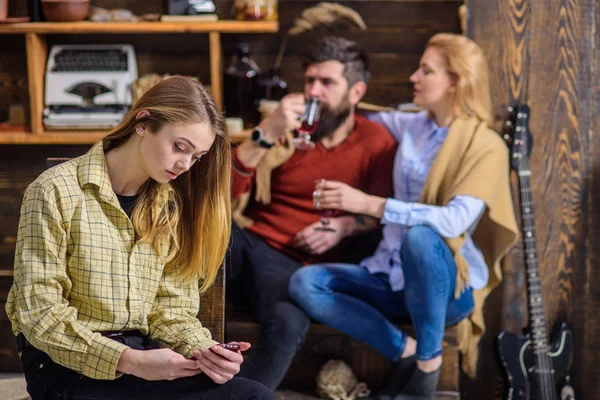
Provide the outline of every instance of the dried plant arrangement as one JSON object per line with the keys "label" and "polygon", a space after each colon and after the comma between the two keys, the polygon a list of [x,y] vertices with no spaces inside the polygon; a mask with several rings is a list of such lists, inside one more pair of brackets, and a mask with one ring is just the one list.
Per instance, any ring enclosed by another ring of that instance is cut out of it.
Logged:
{"label": "dried plant arrangement", "polygon": [[338,30],[346,30],[359,29],[365,31],[367,27],[362,18],[356,11],[337,3],[321,2],[315,6],[305,9],[302,13],[300,17],[296,19],[284,38],[280,47],[275,64],[275,69],[279,69],[290,36],[296,36],[309,31],[323,30],[327,31]]}

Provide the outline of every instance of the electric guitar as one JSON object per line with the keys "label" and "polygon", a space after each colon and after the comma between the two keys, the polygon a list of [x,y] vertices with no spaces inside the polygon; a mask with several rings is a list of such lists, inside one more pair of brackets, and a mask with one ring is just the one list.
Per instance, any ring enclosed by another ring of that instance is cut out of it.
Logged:
{"label": "electric guitar", "polygon": [[518,176],[524,252],[529,320],[528,334],[520,336],[504,331],[498,337],[497,341],[500,358],[508,378],[506,400],[575,400],[575,394],[569,383],[570,379],[569,372],[572,364],[573,336],[572,330],[566,323],[562,323],[552,342],[548,341],[546,319],[543,306],[539,271],[536,251],[535,224],[532,195],[530,188],[530,172],[528,160],[532,145],[532,138],[528,127],[529,109],[528,105],[520,105],[510,109],[511,117],[505,126],[504,138],[510,150],[511,168],[515,170]]}

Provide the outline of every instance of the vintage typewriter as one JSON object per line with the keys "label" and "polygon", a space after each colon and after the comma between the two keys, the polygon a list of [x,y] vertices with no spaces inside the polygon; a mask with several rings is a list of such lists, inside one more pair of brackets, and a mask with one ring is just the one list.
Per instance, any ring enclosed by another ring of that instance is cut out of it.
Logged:
{"label": "vintage typewriter", "polygon": [[130,85],[138,78],[137,66],[134,49],[131,45],[56,45],[51,48],[46,66],[44,124],[48,129],[105,129],[117,126],[132,106]]}

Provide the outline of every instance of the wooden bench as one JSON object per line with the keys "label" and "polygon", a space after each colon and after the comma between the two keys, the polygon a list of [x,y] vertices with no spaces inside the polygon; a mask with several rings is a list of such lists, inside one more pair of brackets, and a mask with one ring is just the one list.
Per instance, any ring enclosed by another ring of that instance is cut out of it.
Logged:
{"label": "wooden bench", "polygon": [[[313,392],[316,386],[316,377],[321,367],[330,359],[341,359],[351,367],[359,381],[365,382],[371,390],[381,389],[387,382],[392,371],[392,363],[368,346],[355,340],[344,334],[319,323],[312,323],[304,343],[294,359],[286,376],[281,385],[283,389],[296,391],[304,393]],[[260,330],[259,324],[255,322],[249,309],[243,309],[235,306],[230,302],[226,302],[225,341],[245,340],[257,345]],[[438,390],[442,391],[459,392],[459,353],[457,345],[457,328],[451,327],[446,330],[443,346],[443,361]],[[414,332],[410,323],[398,323],[398,326],[412,335]],[[251,354],[252,348],[247,354]]]}

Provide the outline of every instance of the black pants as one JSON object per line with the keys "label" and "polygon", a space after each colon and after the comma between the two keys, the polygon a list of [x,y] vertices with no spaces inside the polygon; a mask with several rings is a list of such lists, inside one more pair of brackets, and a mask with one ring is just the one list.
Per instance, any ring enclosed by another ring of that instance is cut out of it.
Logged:
{"label": "black pants", "polygon": [[[173,399],[178,400],[274,400],[273,394],[262,385],[251,380],[236,377],[224,384],[220,385],[215,383],[204,374],[167,381],[147,381],[131,375],[125,375],[115,380],[102,380],[92,379],[56,363],[45,353],[29,345],[22,350],[21,360],[27,384],[27,389],[33,400],[159,400]],[[127,337],[120,341],[133,348],[142,350],[153,348],[146,340],[142,340],[138,337]]]}
{"label": "black pants", "polygon": [[300,263],[269,246],[265,242],[246,230],[242,230],[234,222],[232,231],[230,252],[228,256],[227,287],[227,295],[252,304],[257,319],[261,327],[258,345],[254,347],[251,356],[242,365],[239,376],[257,381],[274,391],[285,375],[296,352],[303,341],[310,324],[308,316],[289,300],[288,286],[291,275],[301,267]]}

